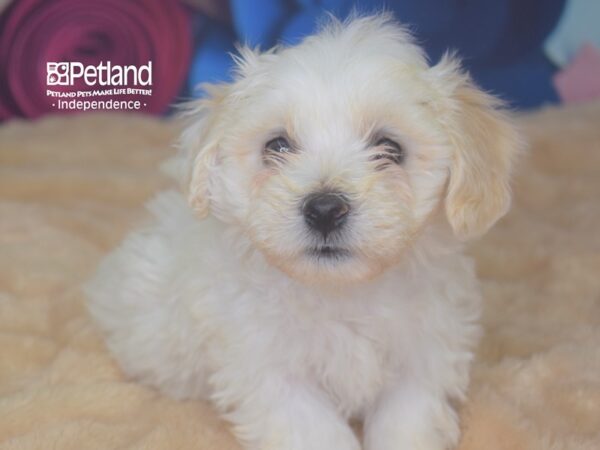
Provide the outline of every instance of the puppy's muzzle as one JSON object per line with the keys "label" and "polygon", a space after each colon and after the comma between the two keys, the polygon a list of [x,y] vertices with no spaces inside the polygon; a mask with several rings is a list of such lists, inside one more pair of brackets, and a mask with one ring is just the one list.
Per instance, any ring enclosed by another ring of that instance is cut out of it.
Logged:
{"label": "puppy's muzzle", "polygon": [[321,193],[310,194],[305,200],[302,207],[302,212],[306,223],[311,229],[320,233],[325,237],[332,232],[342,227],[346,221],[350,210],[350,206],[348,202],[342,194],[333,192]]}

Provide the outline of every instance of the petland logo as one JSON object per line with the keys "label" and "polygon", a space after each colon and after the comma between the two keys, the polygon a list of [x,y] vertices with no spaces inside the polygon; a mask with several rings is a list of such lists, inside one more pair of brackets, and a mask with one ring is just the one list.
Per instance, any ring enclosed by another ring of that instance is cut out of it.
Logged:
{"label": "petland logo", "polygon": [[92,65],[85,65],[79,62],[47,62],[47,86],[73,86],[76,81],[81,79],[89,86],[124,86],[132,84],[136,86],[152,86],[152,60],[145,65],[137,67],[133,65],[124,66],[118,65],[113,65],[109,62],[102,62],[96,66]]}
{"label": "petland logo", "polygon": [[101,110],[122,110],[137,111],[148,107],[148,98],[152,96],[152,60],[145,65],[137,66],[131,65],[124,66],[114,65],[109,62],[101,62],[97,65],[85,65],[80,62],[47,62],[47,83],[46,96],[51,98],[52,106],[60,110],[80,111]]}

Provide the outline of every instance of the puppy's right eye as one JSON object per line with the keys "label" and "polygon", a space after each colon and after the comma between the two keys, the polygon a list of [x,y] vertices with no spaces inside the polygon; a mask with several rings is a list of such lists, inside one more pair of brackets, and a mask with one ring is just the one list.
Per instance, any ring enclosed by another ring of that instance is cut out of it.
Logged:
{"label": "puppy's right eye", "polygon": [[278,155],[284,154],[292,152],[292,147],[286,139],[282,137],[277,137],[267,142],[265,146],[265,151],[267,154]]}

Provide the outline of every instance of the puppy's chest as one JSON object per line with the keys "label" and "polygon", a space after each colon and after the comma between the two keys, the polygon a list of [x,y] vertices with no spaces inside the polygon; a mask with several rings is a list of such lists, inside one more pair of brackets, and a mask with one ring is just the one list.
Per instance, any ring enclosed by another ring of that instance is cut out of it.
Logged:
{"label": "puppy's chest", "polygon": [[324,390],[343,413],[349,416],[358,413],[367,405],[373,402],[393,370],[394,363],[401,359],[396,342],[396,332],[392,317],[384,318],[373,316],[340,315],[335,317],[323,317],[303,318],[288,330],[288,344],[298,358],[293,361],[298,365],[294,369],[296,373],[301,373]]}

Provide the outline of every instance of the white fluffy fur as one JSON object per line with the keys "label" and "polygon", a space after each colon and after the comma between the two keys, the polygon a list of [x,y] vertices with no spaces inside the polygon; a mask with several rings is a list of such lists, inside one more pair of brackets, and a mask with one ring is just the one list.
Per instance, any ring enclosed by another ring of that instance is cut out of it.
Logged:
{"label": "white fluffy fur", "polygon": [[[463,239],[482,234],[507,210],[509,170],[518,139],[490,97],[476,89],[450,56],[431,68],[405,31],[383,15],[331,24],[296,47],[276,49],[262,54],[243,48],[236,80],[229,85],[208,87],[209,98],[193,103],[189,113],[190,123],[181,140],[185,196],[175,192],[162,193],[148,206],[155,219],[146,227],[133,233],[103,264],[88,289],[90,311],[107,335],[108,344],[127,374],[178,398],[210,398],[247,449],[310,450],[440,450],[453,447],[460,438],[456,405],[464,398],[473,348],[477,341],[480,295],[471,261],[461,253]],[[351,251],[347,258],[329,260],[307,256],[306,250],[318,240],[307,229],[298,206],[305,196],[322,188],[344,191],[353,207],[345,231],[335,242]],[[378,170],[370,160],[370,132],[382,131],[400,141],[408,154],[405,163]],[[278,164],[264,164],[263,144],[282,132],[295,142],[299,151]],[[364,420],[364,441],[362,445],[347,423],[350,418]]]}

